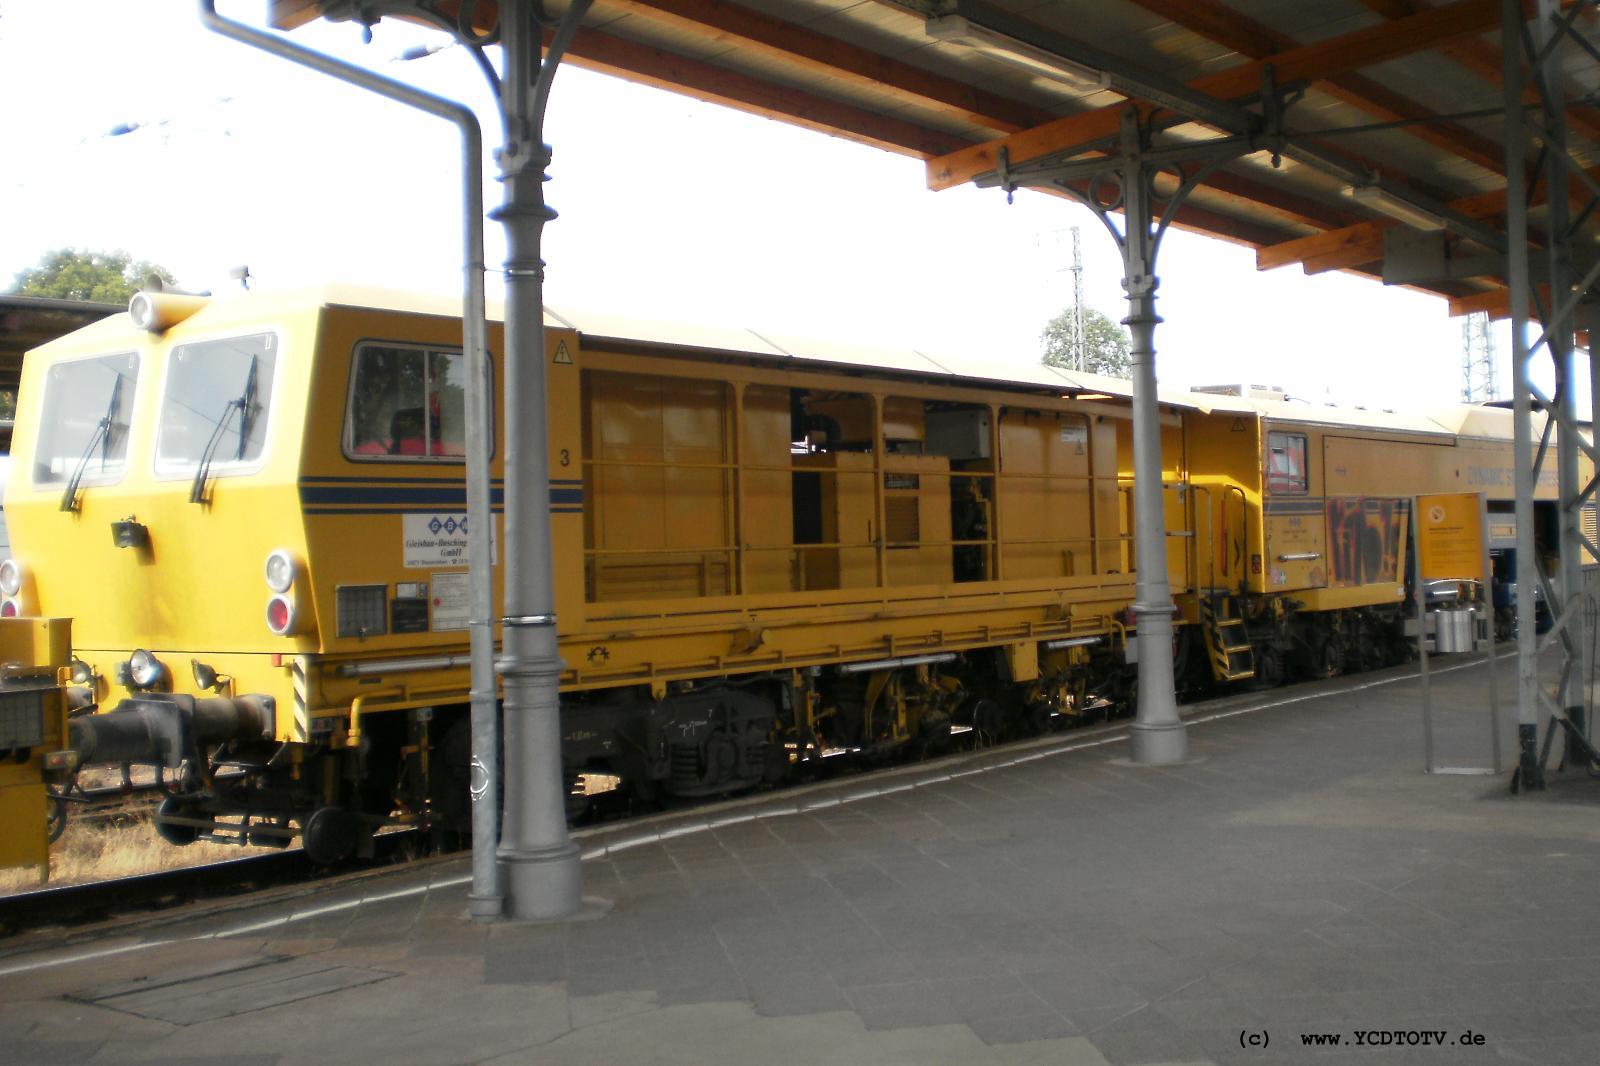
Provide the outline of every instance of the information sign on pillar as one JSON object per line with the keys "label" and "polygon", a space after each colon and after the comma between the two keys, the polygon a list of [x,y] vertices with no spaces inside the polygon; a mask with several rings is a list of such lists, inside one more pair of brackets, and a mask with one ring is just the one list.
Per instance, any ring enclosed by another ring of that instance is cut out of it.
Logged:
{"label": "information sign on pillar", "polygon": [[[1488,517],[1485,497],[1480,493],[1440,493],[1415,496],[1412,501],[1411,541],[1417,647],[1420,665],[1424,735],[1424,762],[1428,774],[1499,774],[1501,765],[1497,684],[1495,670],[1494,606],[1492,572],[1488,551]],[[1489,721],[1492,758],[1490,767],[1436,766],[1434,747],[1435,738],[1430,679],[1430,635],[1436,653],[1471,656],[1484,646],[1489,674]]]}
{"label": "information sign on pillar", "polygon": [[1420,573],[1424,580],[1468,580],[1480,583],[1487,582],[1484,533],[1485,519],[1484,497],[1479,493],[1425,494],[1417,498],[1418,513],[1415,519],[1420,560]]}

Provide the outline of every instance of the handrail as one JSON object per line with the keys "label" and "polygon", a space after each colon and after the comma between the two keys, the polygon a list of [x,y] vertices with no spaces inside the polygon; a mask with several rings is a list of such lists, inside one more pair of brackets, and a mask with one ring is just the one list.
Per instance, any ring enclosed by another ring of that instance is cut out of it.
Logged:
{"label": "handrail", "polygon": [[[1245,591],[1248,578],[1248,567],[1245,560],[1249,553],[1249,501],[1243,487],[1232,483],[1225,491],[1225,495],[1230,496],[1237,493],[1240,501],[1241,513],[1241,542],[1239,556],[1239,590],[1242,595]],[[1224,505],[1224,522],[1226,518],[1226,505]],[[1227,568],[1225,564],[1225,578]]]}

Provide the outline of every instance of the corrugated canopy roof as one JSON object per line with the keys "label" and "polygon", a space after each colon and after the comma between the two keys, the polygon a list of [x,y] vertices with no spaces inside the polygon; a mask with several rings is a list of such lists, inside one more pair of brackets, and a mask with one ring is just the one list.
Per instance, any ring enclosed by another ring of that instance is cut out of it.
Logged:
{"label": "corrugated canopy roof", "polygon": [[[1263,137],[1260,149],[1211,173],[1176,216],[1183,227],[1253,246],[1263,268],[1301,262],[1309,273],[1338,268],[1376,276],[1385,260],[1408,263],[1410,284],[1452,298],[1451,312],[1509,312],[1501,262],[1475,263],[1504,243],[1505,175],[1500,0],[854,0],[595,0],[567,61],[927,160],[931,188],[979,179],[994,183],[1002,146],[1011,169],[1088,159],[1112,147],[1126,100],[1140,102],[1167,144],[1223,139],[1229,120],[1266,128],[1263,86],[1289,89],[1279,140]],[[1568,48],[1564,113],[1573,163],[1599,178],[1600,111],[1591,96],[1600,85],[1600,63],[1580,48]],[[1344,193],[1354,185],[1377,183],[1390,194],[1448,221],[1448,232],[1423,231]],[[327,0],[272,0],[273,24],[288,28],[327,12],[348,18],[352,4]],[[1060,76],[1060,58],[1106,73],[1109,88],[1067,84]],[[1012,43],[950,37],[951,15],[983,30],[1003,27]],[[1576,27],[1589,39],[1599,39],[1591,4],[1576,12]],[[1544,190],[1534,182],[1532,226],[1538,238]],[[1597,219],[1576,205],[1581,226],[1594,230]],[[480,18],[493,19],[495,4],[478,3]]]}

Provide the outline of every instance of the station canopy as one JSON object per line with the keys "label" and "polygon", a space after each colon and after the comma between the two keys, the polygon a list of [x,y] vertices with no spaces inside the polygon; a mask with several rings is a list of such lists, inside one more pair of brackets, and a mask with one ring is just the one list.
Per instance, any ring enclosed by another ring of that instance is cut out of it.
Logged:
{"label": "station canopy", "polygon": [[0,392],[14,390],[18,387],[24,352],[48,341],[126,309],[125,305],[108,304],[74,300],[0,294]]}
{"label": "station canopy", "polygon": [[[1300,263],[1307,273],[1348,270],[1442,295],[1453,314],[1509,315],[1505,259],[1505,107],[1500,0],[822,0],[595,0],[564,61],[926,160],[928,187],[1019,184],[1017,174],[1068,171],[1081,190],[1092,180],[1070,166],[1117,151],[1123,114],[1131,100],[1151,137],[1146,146],[1173,159],[1157,195],[1198,174],[1208,147],[1235,150],[1201,180],[1173,218],[1178,227],[1254,247],[1262,269]],[[1559,114],[1574,168],[1570,201],[1574,226],[1586,238],[1599,224],[1589,211],[1600,141],[1600,25],[1591,3],[1545,3],[1573,26],[1589,50],[1567,48]],[[413,16],[424,5],[453,22],[459,4],[273,0],[272,24],[287,30],[318,17],[349,18],[356,11]],[[1530,157],[1529,234],[1541,243],[1545,191]],[[493,27],[496,4],[468,4],[479,30]],[[1515,103],[1533,113],[1539,96],[1529,87]],[[1115,188],[1096,188],[1101,203],[1115,200]],[[1533,20],[1540,4],[1526,0],[1523,15]],[[551,0],[544,10],[557,15],[566,4]]]}

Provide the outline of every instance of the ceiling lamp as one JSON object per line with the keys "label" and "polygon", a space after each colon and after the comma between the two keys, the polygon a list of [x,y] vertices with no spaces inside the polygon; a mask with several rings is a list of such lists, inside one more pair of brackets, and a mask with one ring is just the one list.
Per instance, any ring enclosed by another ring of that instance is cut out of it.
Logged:
{"label": "ceiling lamp", "polygon": [[1415,205],[1376,184],[1345,186],[1342,191],[1343,195],[1364,206],[1422,231],[1438,231],[1445,229],[1445,222],[1441,217]]}
{"label": "ceiling lamp", "polygon": [[1042,75],[1085,94],[1110,88],[1110,78],[1106,72],[1081,64],[1025,41],[974,22],[961,15],[949,15],[928,19],[925,24],[925,33],[934,39],[967,47]]}

